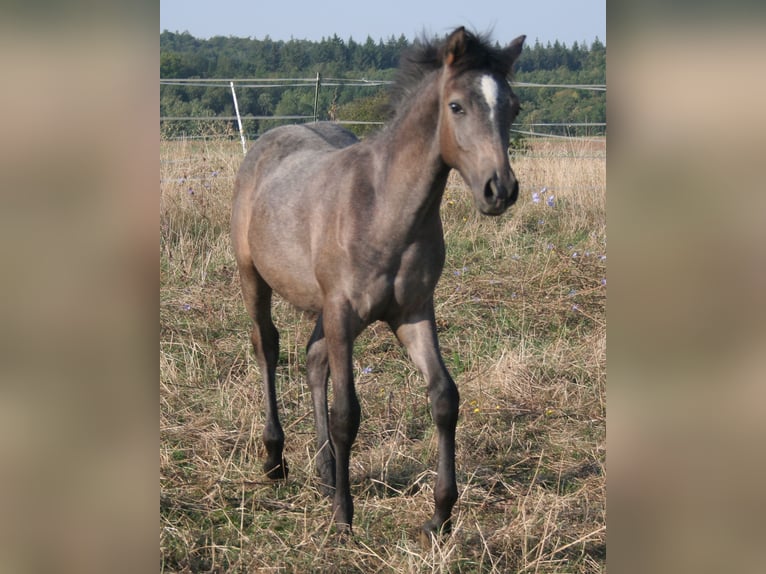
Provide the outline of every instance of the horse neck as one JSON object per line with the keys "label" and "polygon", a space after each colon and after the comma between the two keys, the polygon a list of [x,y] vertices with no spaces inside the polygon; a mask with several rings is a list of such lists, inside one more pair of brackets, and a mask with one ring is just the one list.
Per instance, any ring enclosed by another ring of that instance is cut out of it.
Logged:
{"label": "horse neck", "polygon": [[397,115],[379,142],[384,160],[382,181],[383,195],[389,212],[403,225],[415,225],[429,218],[438,217],[440,204],[450,169],[441,158],[439,139],[439,76],[424,81],[424,86],[416,92],[408,106]]}

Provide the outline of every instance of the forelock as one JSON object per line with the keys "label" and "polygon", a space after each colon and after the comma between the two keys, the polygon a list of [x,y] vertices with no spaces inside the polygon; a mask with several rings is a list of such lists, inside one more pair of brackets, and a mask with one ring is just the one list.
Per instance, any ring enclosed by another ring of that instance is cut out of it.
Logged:
{"label": "forelock", "polygon": [[[414,42],[412,46],[403,52],[393,85],[391,89],[390,106],[395,107],[412,92],[428,74],[441,68],[445,60],[446,39],[435,40],[422,37]],[[490,42],[488,35],[465,31],[465,50],[452,66],[455,74],[460,74],[473,70],[480,71],[505,78],[510,76],[513,62],[509,60],[503,50]]]}

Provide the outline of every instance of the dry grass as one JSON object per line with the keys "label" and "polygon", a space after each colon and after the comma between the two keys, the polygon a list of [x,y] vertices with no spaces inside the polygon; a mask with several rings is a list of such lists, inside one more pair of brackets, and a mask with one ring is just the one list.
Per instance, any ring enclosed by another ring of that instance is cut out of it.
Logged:
{"label": "dry grass", "polygon": [[[288,481],[271,483],[261,475],[263,417],[259,376],[249,344],[249,322],[241,301],[228,238],[229,205],[234,174],[242,158],[239,142],[163,142],[161,149],[161,558],[163,571],[325,572],[605,572],[605,266],[605,163],[602,148],[584,143],[538,143],[531,152],[512,161],[522,186],[522,197],[509,215],[493,219],[477,216],[458,175],[450,179],[443,210],[448,250],[447,265],[435,297],[443,355],[461,391],[461,416],[458,426],[457,464],[460,498],[454,512],[455,531],[440,547],[422,551],[411,534],[431,513],[436,444],[423,381],[383,324],[373,326],[358,339],[355,363],[363,420],[352,458],[352,492],[355,497],[355,539],[344,544],[334,537],[329,502],[316,491],[312,406],[303,371],[305,348],[312,322],[278,299],[274,316],[282,336],[278,391],[291,475]],[[538,204],[531,197],[543,187],[549,188]],[[545,202],[553,193],[553,208]]]}

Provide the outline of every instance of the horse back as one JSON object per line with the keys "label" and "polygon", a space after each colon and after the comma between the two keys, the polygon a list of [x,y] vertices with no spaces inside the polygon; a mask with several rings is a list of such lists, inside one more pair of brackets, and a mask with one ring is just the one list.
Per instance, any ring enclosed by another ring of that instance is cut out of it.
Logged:
{"label": "horse back", "polygon": [[326,122],[312,124],[284,126],[272,129],[259,138],[249,150],[237,174],[234,193],[235,203],[239,196],[255,194],[264,189],[264,181],[271,177],[277,177],[285,181],[298,180],[311,176],[311,168],[319,163],[324,153],[335,151],[349,146],[359,141],[354,134],[338,125]]}
{"label": "horse back", "polygon": [[283,126],[269,131],[256,141],[247,155],[239,172],[246,171],[253,160],[257,161],[267,154],[269,162],[279,162],[293,154],[305,151],[312,152],[318,152],[336,150],[352,145],[358,141],[354,134],[338,125],[327,122],[321,122],[312,124]]}

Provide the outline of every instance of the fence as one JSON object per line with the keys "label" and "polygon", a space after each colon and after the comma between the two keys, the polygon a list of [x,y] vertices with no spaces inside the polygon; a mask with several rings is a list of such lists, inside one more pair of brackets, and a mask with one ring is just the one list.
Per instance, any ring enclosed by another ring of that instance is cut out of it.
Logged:
{"label": "fence", "polygon": [[[322,87],[379,87],[391,84],[388,80],[347,79],[337,78],[323,78],[318,72],[315,78],[237,79],[160,79],[160,85],[211,88],[230,88],[235,112],[235,116],[160,116],[160,122],[186,121],[201,122],[219,121],[232,122],[236,120],[244,154],[246,152],[247,137],[243,126],[243,120],[262,120],[296,122],[319,120],[319,95]],[[245,89],[305,88],[314,90],[313,113],[309,115],[240,115],[236,88]],[[539,132],[534,129],[542,127],[602,129],[605,134],[606,122],[534,122],[515,124],[511,132],[524,136],[571,139],[575,136]],[[570,89],[592,91],[606,91],[606,85],[562,84],[547,84],[515,82],[514,88]],[[382,125],[384,122],[330,118],[337,123],[351,125]],[[583,140],[582,136],[575,139]]]}

